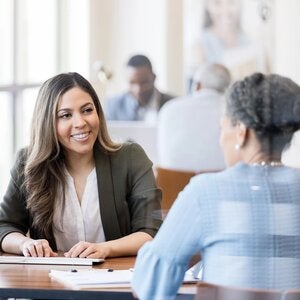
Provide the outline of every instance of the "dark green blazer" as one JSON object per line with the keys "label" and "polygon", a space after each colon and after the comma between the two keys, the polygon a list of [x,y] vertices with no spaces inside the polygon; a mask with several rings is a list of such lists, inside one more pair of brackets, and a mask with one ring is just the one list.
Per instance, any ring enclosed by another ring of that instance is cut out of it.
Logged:
{"label": "dark green blazer", "polygon": [[[152,162],[149,160],[144,151],[138,144],[132,143],[125,143],[120,150],[112,154],[106,154],[98,144],[94,148],[94,153],[98,187],[101,216],[105,236],[107,241],[119,238],[134,232],[142,231],[154,236],[158,230],[162,221],[160,208],[161,198],[161,191],[157,188],[152,168]],[[15,164],[11,172],[11,177],[9,185],[3,200],[0,206],[0,247],[4,237],[11,232],[19,232],[23,234],[29,233],[32,238],[37,239],[45,238],[36,229],[32,227],[32,217],[26,207],[26,197],[21,188],[24,180],[23,174],[26,157],[26,150],[22,149],[19,153]],[[53,233],[52,236],[48,241],[53,250],[57,249]]]}

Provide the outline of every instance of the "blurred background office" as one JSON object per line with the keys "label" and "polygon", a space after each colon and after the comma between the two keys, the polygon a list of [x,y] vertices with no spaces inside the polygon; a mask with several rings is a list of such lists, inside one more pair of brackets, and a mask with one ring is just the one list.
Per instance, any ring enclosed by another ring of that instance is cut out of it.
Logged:
{"label": "blurred background office", "polygon": [[[0,116],[0,138],[1,142],[0,169],[0,200],[3,195],[9,179],[9,173],[16,151],[27,144],[31,115],[39,86],[46,79],[60,72],[75,71],[80,73],[91,81],[102,99],[126,89],[125,64],[130,56],[139,53],[147,55],[151,61],[157,77],[156,84],[159,90],[166,91],[178,96],[187,94],[190,70],[196,67],[197,61],[191,52],[203,30],[203,23],[206,1],[202,0],[45,0],[0,0]],[[299,20],[300,0],[240,0],[240,26],[259,51],[259,68],[282,74],[300,83],[300,47]]]}

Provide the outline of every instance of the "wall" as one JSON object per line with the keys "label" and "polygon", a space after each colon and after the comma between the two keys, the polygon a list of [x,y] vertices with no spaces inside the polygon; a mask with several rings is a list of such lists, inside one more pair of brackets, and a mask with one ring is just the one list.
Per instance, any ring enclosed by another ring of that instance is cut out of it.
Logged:
{"label": "wall", "polygon": [[275,41],[274,48],[274,71],[286,76],[289,76],[299,84],[300,84],[300,28],[300,20],[299,16],[300,8],[300,0],[276,0],[274,8],[275,28],[275,32],[274,37]]}

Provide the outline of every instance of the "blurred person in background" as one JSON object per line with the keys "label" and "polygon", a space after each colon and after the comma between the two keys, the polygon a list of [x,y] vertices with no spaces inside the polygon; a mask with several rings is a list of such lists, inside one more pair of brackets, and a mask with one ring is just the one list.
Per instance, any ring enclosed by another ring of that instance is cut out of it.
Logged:
{"label": "blurred person in background", "polygon": [[191,171],[197,172],[207,170],[220,170],[225,168],[224,158],[219,144],[220,128],[220,123],[222,112],[224,105],[224,94],[231,81],[231,76],[228,69],[224,66],[219,64],[211,64],[207,63],[200,66],[194,75],[193,80],[193,94],[175,99],[170,101],[160,110],[158,120],[158,162],[160,167],[171,169]]}
{"label": "blurred person in background", "polygon": [[195,40],[190,50],[189,60],[189,72],[193,75],[195,68],[203,63],[219,63],[225,65],[229,70],[234,80],[240,79],[258,70],[265,70],[262,64],[267,58],[263,49],[258,49],[258,46],[243,29],[241,20],[242,14],[242,0],[204,0],[204,21],[202,27],[201,35]]}
{"label": "blurred person in background", "polygon": [[155,82],[156,76],[153,71],[151,62],[150,62],[149,58],[143,55],[134,55],[129,60],[127,64],[127,72],[129,88],[127,92],[106,99],[105,102],[106,107],[105,111],[106,119],[111,120],[138,121],[142,121],[155,122],[157,117],[157,113],[164,104],[174,96],[162,93],[155,86]]}

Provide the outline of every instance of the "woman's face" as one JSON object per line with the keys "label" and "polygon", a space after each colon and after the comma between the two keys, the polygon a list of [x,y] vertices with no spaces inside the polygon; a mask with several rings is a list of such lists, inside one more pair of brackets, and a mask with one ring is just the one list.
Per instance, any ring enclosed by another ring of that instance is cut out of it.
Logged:
{"label": "woman's face", "polygon": [[56,116],[57,135],[60,143],[64,149],[67,156],[77,154],[81,155],[92,154],[94,144],[98,136],[99,128],[99,118],[93,100],[90,95],[78,87],[74,87],[61,96],[59,100]]}
{"label": "woman's face", "polygon": [[207,10],[212,20],[213,24],[213,26],[217,24],[227,27],[230,26],[237,26],[237,23],[240,17],[239,15],[240,13],[240,0],[208,0],[207,5]]}
{"label": "woman's face", "polygon": [[237,125],[233,126],[230,120],[227,116],[223,116],[221,120],[221,128],[220,143],[224,156],[226,165],[230,167],[231,166],[235,164],[239,161],[241,160],[240,153],[240,151],[235,149],[235,145],[237,144],[237,129],[238,131]]}

